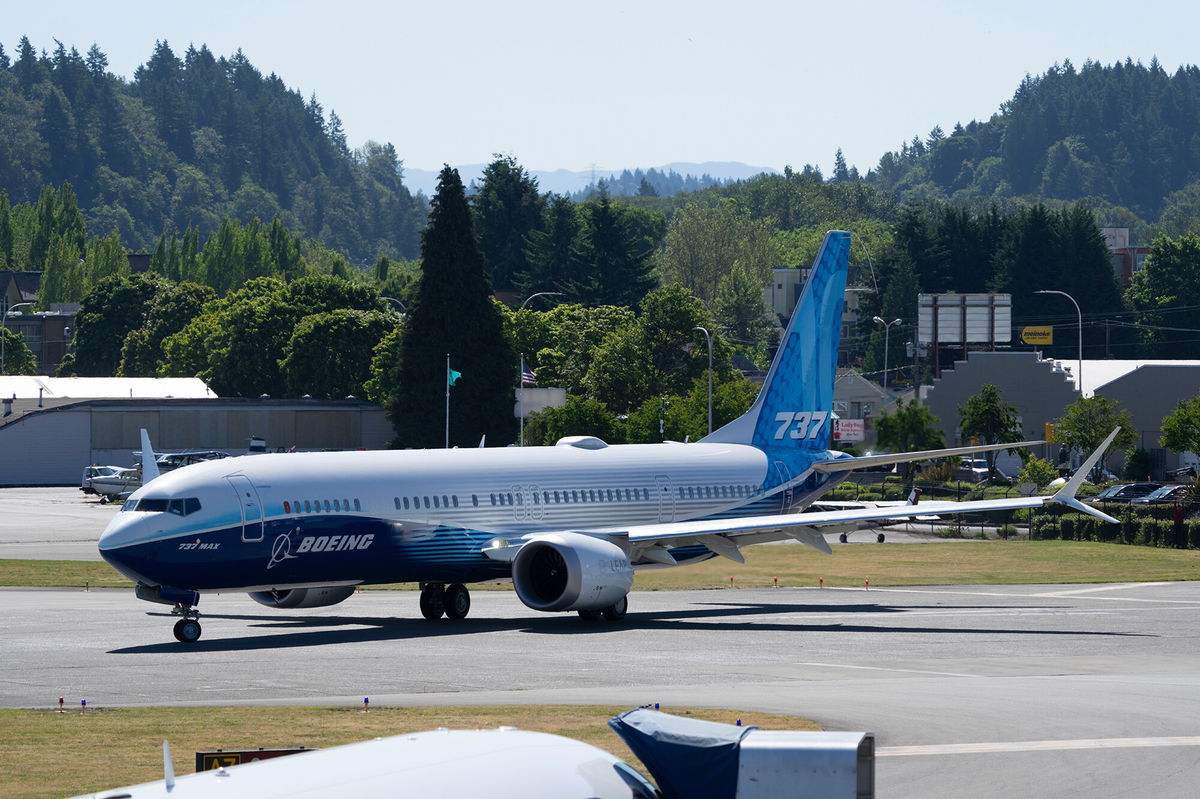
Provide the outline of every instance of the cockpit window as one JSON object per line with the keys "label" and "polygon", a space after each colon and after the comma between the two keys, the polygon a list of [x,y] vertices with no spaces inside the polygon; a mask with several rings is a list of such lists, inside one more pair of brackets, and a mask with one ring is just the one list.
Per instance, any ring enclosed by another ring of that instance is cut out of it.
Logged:
{"label": "cockpit window", "polygon": [[122,511],[157,512],[169,512],[176,515],[185,516],[200,510],[200,503],[198,498],[190,498],[173,499],[157,498],[143,498],[139,500],[128,499],[122,507]]}

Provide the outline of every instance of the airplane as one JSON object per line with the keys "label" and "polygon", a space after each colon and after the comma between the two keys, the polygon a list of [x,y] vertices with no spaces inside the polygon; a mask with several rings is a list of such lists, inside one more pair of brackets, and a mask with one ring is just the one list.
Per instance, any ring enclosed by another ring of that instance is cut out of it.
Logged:
{"label": "airplane", "polygon": [[[317,608],[345,601],[361,585],[418,582],[420,613],[428,619],[463,619],[470,610],[468,583],[511,579],[518,599],[532,609],[616,621],[625,617],[635,571],[686,565],[720,556],[742,563],[745,545],[791,539],[830,554],[824,534],[850,532],[865,523],[916,516],[911,505],[799,513],[859,468],[1018,447],[1011,443],[859,457],[830,449],[833,390],[851,234],[833,230],[826,235],[758,397],[747,413],[695,443],[610,445],[595,436],[566,436],[551,447],[372,451],[258,455],[198,463],[162,475],[133,492],[98,540],[100,555],[134,583],[137,598],[173,606],[176,639],[188,644],[201,638],[198,605],[201,593],[245,591],[258,603],[276,608]],[[922,516],[1061,505],[1116,523],[1115,519],[1074,499],[1084,477],[1115,436],[1116,431],[1053,496],[920,504]]]}
{"label": "airplane", "polygon": [[437,730],[399,735],[305,752],[175,777],[168,743],[163,744],[164,778],[157,781],[80,795],[74,799],[137,799],[173,797],[180,799],[282,799],[286,797],[350,795],[360,799],[381,799],[404,795],[479,795],[517,799],[655,799],[660,795],[651,783],[630,766],[608,752],[586,743],[553,734],[502,727],[488,730]]}

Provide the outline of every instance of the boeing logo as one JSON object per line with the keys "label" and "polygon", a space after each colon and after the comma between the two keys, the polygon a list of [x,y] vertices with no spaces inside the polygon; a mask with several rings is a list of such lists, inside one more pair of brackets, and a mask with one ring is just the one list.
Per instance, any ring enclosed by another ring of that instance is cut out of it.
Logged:
{"label": "boeing logo", "polygon": [[272,555],[266,567],[269,569],[287,559],[295,559],[299,553],[312,552],[326,552],[356,550],[365,550],[372,545],[375,534],[322,536],[307,536],[301,539],[294,555],[291,550],[291,540],[289,534],[280,534],[272,545]]}
{"label": "boeing logo", "polygon": [[372,546],[374,534],[357,535],[311,536],[303,538],[297,550],[298,553],[309,552],[324,552],[354,550],[364,550]]}

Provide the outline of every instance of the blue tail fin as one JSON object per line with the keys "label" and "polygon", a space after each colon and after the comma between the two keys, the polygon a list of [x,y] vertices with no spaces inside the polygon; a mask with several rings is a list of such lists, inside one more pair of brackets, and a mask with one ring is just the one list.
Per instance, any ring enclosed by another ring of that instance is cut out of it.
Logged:
{"label": "blue tail fin", "polygon": [[807,470],[815,455],[828,449],[832,430],[831,412],[849,257],[850,233],[830,230],[826,235],[762,388],[754,404],[747,413],[708,436],[702,441],[751,444],[765,451],[773,461],[782,461],[795,477]]}

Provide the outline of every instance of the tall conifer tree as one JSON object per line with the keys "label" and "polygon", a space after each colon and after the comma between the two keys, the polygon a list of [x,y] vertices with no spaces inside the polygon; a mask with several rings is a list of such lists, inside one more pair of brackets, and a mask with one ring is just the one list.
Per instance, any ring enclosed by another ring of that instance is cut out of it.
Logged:
{"label": "tall conifer tree", "polygon": [[393,372],[395,389],[386,405],[397,434],[397,447],[442,447],[444,436],[448,354],[451,368],[462,375],[450,390],[450,446],[475,446],[486,433],[488,445],[502,445],[512,441],[515,425],[513,413],[517,362],[510,344],[503,334],[501,315],[493,300],[459,172],[446,166],[440,174],[429,223],[422,236],[422,273]]}

